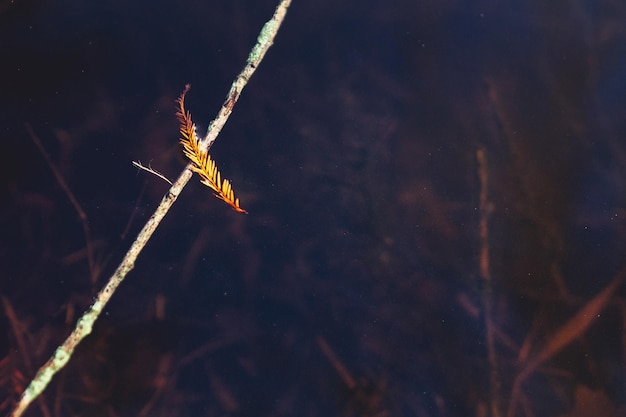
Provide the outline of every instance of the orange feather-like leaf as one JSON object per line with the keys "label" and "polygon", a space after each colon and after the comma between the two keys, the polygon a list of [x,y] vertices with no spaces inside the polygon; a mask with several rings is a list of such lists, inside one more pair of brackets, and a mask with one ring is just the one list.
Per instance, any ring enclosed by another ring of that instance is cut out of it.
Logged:
{"label": "orange feather-like leaf", "polygon": [[184,91],[177,100],[178,107],[176,115],[180,123],[180,131],[181,137],[180,142],[183,146],[184,155],[192,162],[191,170],[200,175],[201,179],[201,183],[207,186],[213,190],[216,197],[222,200],[230,206],[236,211],[242,213],[247,213],[247,211],[240,207],[239,199],[234,197],[234,192],[230,183],[227,179],[221,180],[221,175],[214,162],[210,157],[207,151],[202,150],[196,131],[196,127],[191,118],[191,114],[185,110],[184,103],[185,94],[190,90],[190,85],[187,84]]}

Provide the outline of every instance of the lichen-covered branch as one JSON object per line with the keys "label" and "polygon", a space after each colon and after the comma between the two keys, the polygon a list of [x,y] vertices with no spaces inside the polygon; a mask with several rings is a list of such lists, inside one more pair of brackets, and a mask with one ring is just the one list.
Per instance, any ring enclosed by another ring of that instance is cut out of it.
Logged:
{"label": "lichen-covered branch", "polygon": [[[13,417],[20,417],[31,402],[42,393],[54,375],[65,366],[71,357],[76,347],[92,330],[94,324],[117,288],[129,271],[133,269],[136,259],[193,174],[188,165],[165,195],[155,212],[150,218],[141,231],[116,270],[107,283],[98,294],[93,304],[78,321],[75,328],[62,345],[58,347],[53,355],[39,370],[20,398],[11,415]],[[204,139],[202,145],[207,150],[215,140],[231,114],[234,105],[238,99],[243,89],[263,58],[268,49],[272,44],[278,30],[282,23],[291,0],[281,0],[273,16],[263,27],[242,71],[234,81],[224,103],[217,116],[210,124],[207,134]]]}

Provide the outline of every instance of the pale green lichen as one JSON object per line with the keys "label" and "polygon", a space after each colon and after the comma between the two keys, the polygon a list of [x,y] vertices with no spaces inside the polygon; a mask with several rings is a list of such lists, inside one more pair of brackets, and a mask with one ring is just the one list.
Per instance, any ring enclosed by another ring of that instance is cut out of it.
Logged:
{"label": "pale green lichen", "polygon": [[251,64],[255,64],[261,57],[270,45],[267,44],[273,41],[272,40],[276,33],[278,27],[278,23],[273,19],[272,19],[265,23],[258,36],[256,45],[253,48],[249,55],[247,62]]}
{"label": "pale green lichen", "polygon": [[55,352],[53,359],[53,367],[57,370],[62,368],[69,360],[71,356],[71,354],[67,352],[65,348],[63,347],[59,347]]}

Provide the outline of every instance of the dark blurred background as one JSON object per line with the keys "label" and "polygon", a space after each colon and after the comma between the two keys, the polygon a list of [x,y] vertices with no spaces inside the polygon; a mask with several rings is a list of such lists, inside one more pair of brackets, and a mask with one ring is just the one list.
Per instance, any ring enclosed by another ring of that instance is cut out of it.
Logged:
{"label": "dark blurred background", "polygon": [[[31,406],[28,416],[502,416],[567,416],[626,416],[626,299],[621,288],[602,301],[603,309],[587,328],[564,328],[623,269],[626,244],[626,3],[619,1],[375,1],[309,2],[294,0],[276,41],[246,89],[211,153],[249,214],[237,214],[193,178],[170,211],[90,335],[38,403]],[[134,167],[130,161],[141,161],[174,180],[184,167],[174,103],[187,82],[193,85],[185,103],[202,130],[216,114],[265,21],[278,3],[268,0],[127,2],[116,0],[0,0],[0,297],[0,412],[6,415],[31,377],[72,329],[168,189],[167,183]],[[563,333],[570,338],[514,389],[515,381],[529,362]],[[84,223],[43,156],[48,154],[84,212]],[[481,210],[481,168],[488,181]],[[480,235],[480,219],[487,220],[489,236]]]}

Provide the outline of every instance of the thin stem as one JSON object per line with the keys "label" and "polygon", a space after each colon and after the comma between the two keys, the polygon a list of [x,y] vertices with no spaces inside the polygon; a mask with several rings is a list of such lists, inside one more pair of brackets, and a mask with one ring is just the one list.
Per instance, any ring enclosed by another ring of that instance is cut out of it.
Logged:
{"label": "thin stem", "polygon": [[86,249],[91,283],[96,284],[97,276],[95,265],[93,249],[88,219],[85,211],[84,211],[68,185],[60,171],[56,166],[38,137],[30,125],[26,123],[25,127],[40,152],[53,173],[60,186],[67,196],[80,218],[86,243]]}
{"label": "thin stem", "polygon": [[492,417],[499,417],[502,415],[500,401],[500,382],[495,345],[495,332],[492,318],[493,314],[493,285],[490,270],[489,229],[489,224],[493,206],[489,198],[489,182],[488,167],[484,148],[480,148],[477,152],[478,171],[480,184],[480,224],[479,228],[480,240],[480,274],[483,281],[483,302],[487,353],[489,365],[490,395],[490,405]]}
{"label": "thin stem", "polygon": [[[41,394],[55,374],[65,366],[71,357],[76,347],[92,330],[94,323],[108,302],[119,285],[133,268],[138,256],[160,223],[192,176],[189,163],[163,198],[156,210],[145,225],[133,243],[120,264],[107,283],[98,294],[93,304],[78,321],[74,329],[64,343],[58,347],[53,355],[39,370],[22,395],[11,416],[16,417],[21,416],[31,402]],[[216,139],[229,117],[235,104],[248,81],[262,60],[266,52],[273,43],[276,34],[282,23],[291,0],[281,0],[273,16],[262,28],[255,45],[252,49],[244,68],[234,81],[225,101],[216,118],[211,122],[202,146],[208,149]]]}

